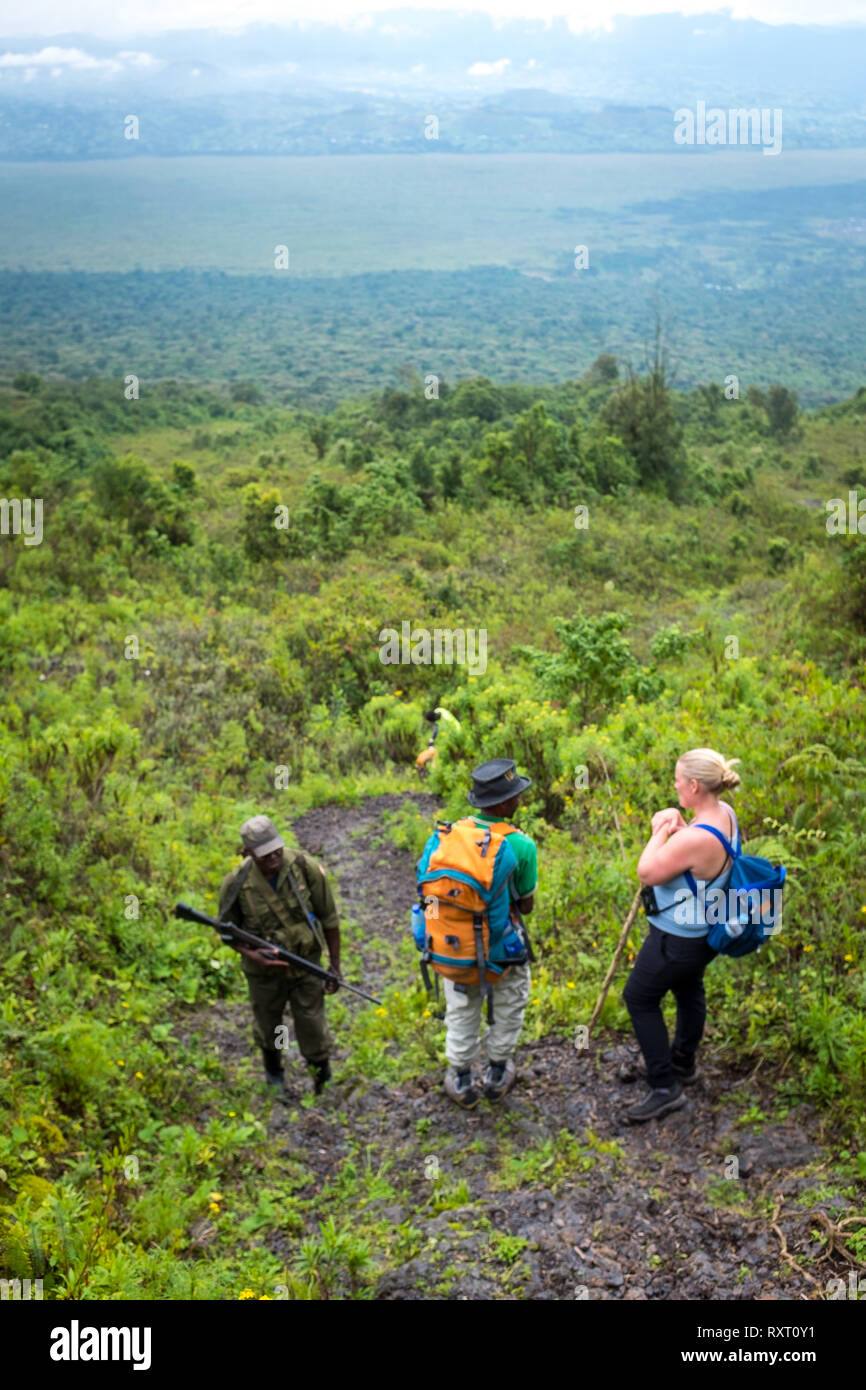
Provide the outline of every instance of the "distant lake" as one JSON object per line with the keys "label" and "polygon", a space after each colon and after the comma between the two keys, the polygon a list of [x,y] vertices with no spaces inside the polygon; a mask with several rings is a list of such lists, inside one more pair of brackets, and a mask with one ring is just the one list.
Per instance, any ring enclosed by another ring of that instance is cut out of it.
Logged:
{"label": "distant lake", "polygon": [[[738,194],[751,202],[765,191],[777,195],[787,189],[800,218],[822,216],[822,191],[866,181],[866,149],[785,152],[773,158],[749,148],[702,153],[566,155],[394,155],[297,157],[203,156],[163,159],[146,157],[75,163],[0,163],[0,268],[34,270],[215,269],[233,273],[274,274],[274,246],[288,245],[292,275],[339,275],[407,269],[455,270],[477,265],[504,266],[541,274],[554,269],[582,243],[599,257],[605,249],[636,251],[660,237],[669,246],[700,211],[700,199],[729,195],[734,218]],[[667,211],[665,202],[689,200]]]}

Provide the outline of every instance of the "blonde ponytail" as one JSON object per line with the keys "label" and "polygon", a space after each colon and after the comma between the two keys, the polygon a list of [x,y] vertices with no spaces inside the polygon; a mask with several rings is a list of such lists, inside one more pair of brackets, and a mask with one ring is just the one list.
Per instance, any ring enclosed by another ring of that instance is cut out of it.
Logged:
{"label": "blonde ponytail", "polygon": [[739,786],[741,779],[734,766],[740,759],[727,759],[713,749],[700,748],[689,750],[677,759],[683,775],[688,780],[696,780],[704,789],[712,794],[717,795],[724,791],[733,790]]}

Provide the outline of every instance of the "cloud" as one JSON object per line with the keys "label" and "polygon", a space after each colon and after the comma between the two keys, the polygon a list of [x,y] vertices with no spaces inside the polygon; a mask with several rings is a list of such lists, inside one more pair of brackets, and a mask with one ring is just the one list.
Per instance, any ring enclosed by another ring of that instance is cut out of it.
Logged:
{"label": "cloud", "polygon": [[26,77],[31,78],[42,68],[49,68],[53,77],[65,71],[98,71],[116,73],[127,67],[149,67],[158,61],[147,53],[126,49],[112,58],[97,58],[80,49],[48,46],[38,52],[24,53],[5,52],[0,54],[0,69],[24,68]]}
{"label": "cloud", "polygon": [[501,75],[510,64],[511,59],[504,58],[491,63],[483,62],[475,62],[468,70],[469,76],[488,76],[492,75],[497,76]]}

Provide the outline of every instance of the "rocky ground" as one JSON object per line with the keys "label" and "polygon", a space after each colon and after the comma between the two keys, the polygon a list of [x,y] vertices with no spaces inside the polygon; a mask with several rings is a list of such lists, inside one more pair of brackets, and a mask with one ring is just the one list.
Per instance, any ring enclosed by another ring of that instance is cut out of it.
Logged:
{"label": "rocky ground", "polygon": [[[320,1185],[337,1176],[348,1154],[360,1144],[372,1169],[387,1171],[389,1195],[365,1200],[365,1216],[411,1232],[407,1259],[393,1260],[377,1280],[377,1299],[490,1298],[668,1300],[825,1299],[827,1282],[854,1269],[853,1255],[843,1252],[835,1224],[853,1203],[833,1182],[833,1164],[817,1114],[803,1107],[782,1122],[742,1123],[749,1109],[773,1113],[772,1078],[735,1074],[710,1047],[701,1058],[702,1073],[680,1112],[636,1128],[625,1123],[623,1109],[642,1095],[641,1083],[621,1080],[637,1060],[631,1042],[603,1034],[587,1052],[550,1036],[518,1050],[519,1084],[503,1102],[462,1113],[443,1095],[440,1067],[395,1088],[354,1074],[338,1044],[337,1080],[313,1108],[292,1108],[310,1084],[298,1066],[289,1076],[289,1105],[272,1105],[270,1130],[287,1157],[304,1161]],[[415,893],[412,855],[380,836],[382,811],[398,809],[407,796],[371,797],[357,807],[318,807],[294,823],[298,843],[321,859],[338,885],[342,914],[366,929],[360,949],[365,983],[373,989],[390,986],[388,940],[407,925]],[[251,1050],[245,1006],[226,1003],[207,1013],[209,1038],[227,1062]],[[432,811],[432,799],[415,792],[414,804]],[[289,1242],[278,1236],[273,1247],[290,1258]]]}

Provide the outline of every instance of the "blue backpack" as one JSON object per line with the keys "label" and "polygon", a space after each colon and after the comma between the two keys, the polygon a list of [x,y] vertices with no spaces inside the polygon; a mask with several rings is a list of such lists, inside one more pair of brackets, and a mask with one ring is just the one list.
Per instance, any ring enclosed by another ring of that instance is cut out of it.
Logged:
{"label": "blue backpack", "polygon": [[[767,939],[781,930],[782,892],[787,869],[758,856],[743,854],[740,846],[735,850],[724,834],[712,826],[701,823],[694,827],[706,829],[720,841],[733,863],[726,889],[711,889],[704,892],[704,915],[709,928],[707,942],[711,949],[721,954],[738,957],[759,949]],[[683,875],[696,898],[700,897],[696,881],[688,869]]]}

